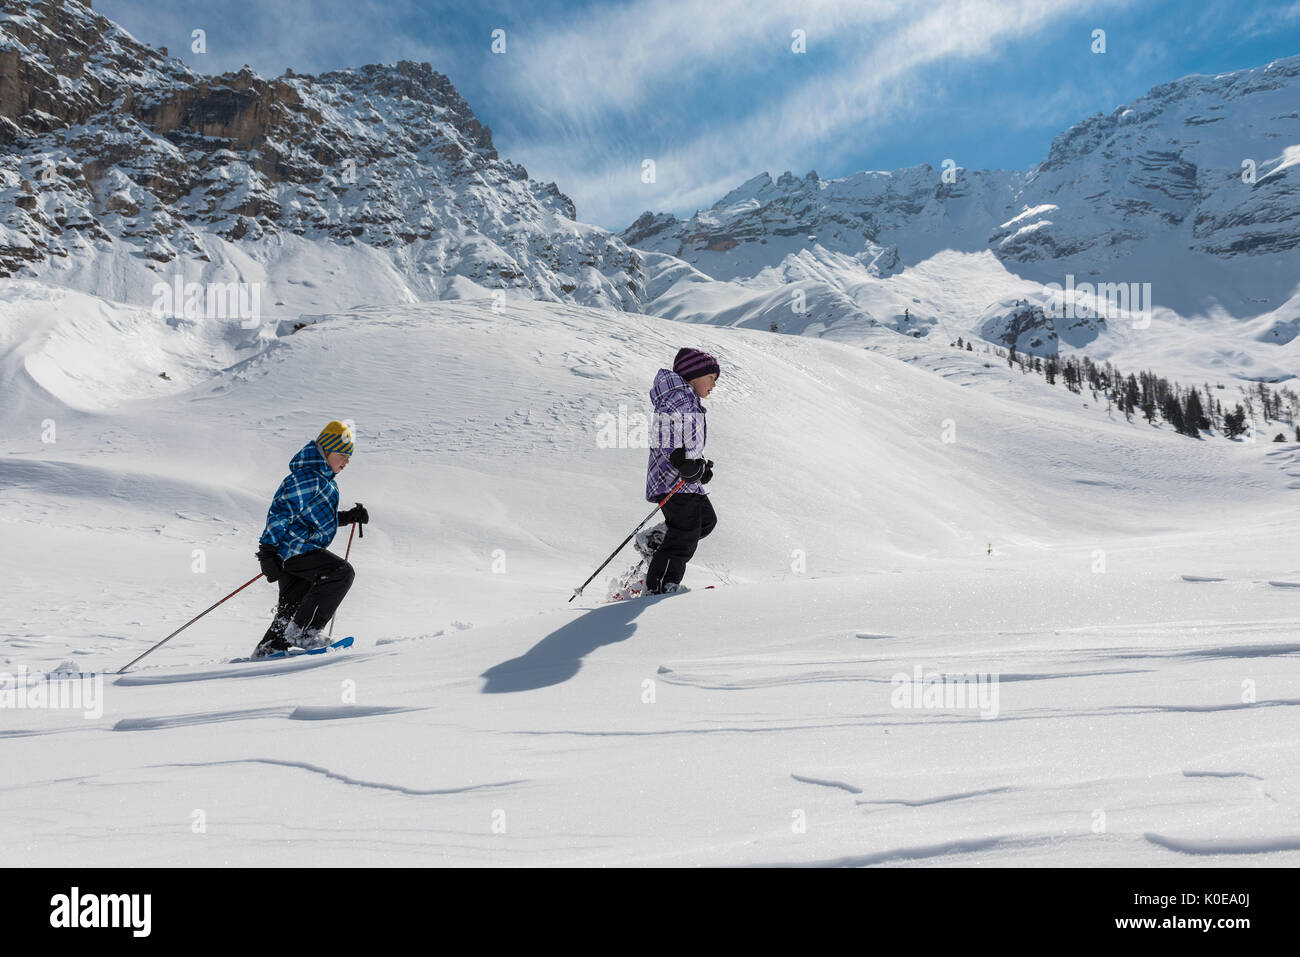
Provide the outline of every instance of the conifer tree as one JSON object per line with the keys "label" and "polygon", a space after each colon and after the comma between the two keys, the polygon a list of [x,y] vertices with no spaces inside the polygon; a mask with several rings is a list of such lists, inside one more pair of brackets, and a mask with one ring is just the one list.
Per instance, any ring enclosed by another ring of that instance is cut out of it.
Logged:
{"label": "conifer tree", "polygon": [[1204,414],[1197,390],[1193,387],[1189,392],[1184,411],[1185,433],[1194,437],[1198,435],[1200,431],[1210,427],[1210,423]]}
{"label": "conifer tree", "polygon": [[1224,433],[1226,437],[1233,438],[1245,432],[1245,411],[1240,404],[1237,404],[1233,412],[1229,413],[1224,416]]}
{"label": "conifer tree", "polygon": [[1185,433],[1186,429],[1182,408],[1176,396],[1170,393],[1166,395],[1161,411],[1164,419],[1179,433]]}

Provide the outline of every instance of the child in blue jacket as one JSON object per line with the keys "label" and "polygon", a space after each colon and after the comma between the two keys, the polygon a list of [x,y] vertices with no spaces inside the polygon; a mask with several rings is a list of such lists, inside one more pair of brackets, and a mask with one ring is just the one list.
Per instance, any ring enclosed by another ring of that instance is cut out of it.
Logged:
{"label": "child in blue jacket", "polygon": [[355,448],[351,428],[339,421],[331,421],[314,441],[308,443],[292,458],[289,475],[282,481],[271,504],[257,556],[268,582],[279,582],[280,593],[274,621],[253,652],[254,659],[293,647],[316,649],[329,642],[324,630],[351,586],[355,572],[348,562],[327,550],[341,524],[367,524],[369,515],[361,504],[343,512],[338,511],[339,496],[335,476],[346,467]]}

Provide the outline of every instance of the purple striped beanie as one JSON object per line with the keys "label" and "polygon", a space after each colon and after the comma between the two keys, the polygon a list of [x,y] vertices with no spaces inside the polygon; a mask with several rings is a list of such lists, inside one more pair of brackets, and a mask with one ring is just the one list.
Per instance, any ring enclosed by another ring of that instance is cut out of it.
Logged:
{"label": "purple striped beanie", "polygon": [[676,355],[673,365],[673,371],[682,378],[688,382],[695,378],[709,374],[720,375],[720,368],[717,360],[712,354],[688,347],[683,347]]}

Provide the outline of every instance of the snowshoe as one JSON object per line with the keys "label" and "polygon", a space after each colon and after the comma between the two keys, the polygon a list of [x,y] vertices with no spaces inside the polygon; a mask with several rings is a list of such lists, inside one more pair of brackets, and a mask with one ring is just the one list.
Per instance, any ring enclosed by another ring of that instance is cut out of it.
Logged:
{"label": "snowshoe", "polygon": [[622,576],[609,580],[606,602],[620,601],[642,597],[645,593],[646,561],[641,561],[633,565]]}
{"label": "snowshoe", "polygon": [[270,656],[280,652],[286,652],[291,647],[282,635],[274,635],[262,639],[252,652],[251,659],[258,659]]}
{"label": "snowshoe", "polygon": [[325,647],[330,644],[330,639],[323,628],[303,627],[295,623],[290,623],[285,632],[284,639],[288,645],[310,651]]}
{"label": "snowshoe", "polygon": [[634,540],[634,547],[647,564],[662,544],[667,531],[666,524],[662,523],[637,533]]}

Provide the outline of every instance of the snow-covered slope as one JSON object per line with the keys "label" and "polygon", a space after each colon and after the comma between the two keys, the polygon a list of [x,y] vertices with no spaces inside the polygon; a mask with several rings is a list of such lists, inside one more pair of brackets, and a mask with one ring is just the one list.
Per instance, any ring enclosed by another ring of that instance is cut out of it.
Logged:
{"label": "snow-covered slope", "polygon": [[[331,416],[355,421],[359,451],[339,480],[344,503],[364,501],[374,521],[350,551],[359,575],[337,624],[358,639],[354,652],[301,661],[234,665],[264,630],[274,591],[259,581],[125,675],[105,682],[100,718],[59,710],[0,710],[12,771],[0,788],[0,848],[23,863],[1050,863],[1296,863],[1300,824],[1288,810],[1300,776],[1288,729],[1295,618],[1300,457],[1294,444],[1197,442],[1140,424],[1078,414],[1077,397],[954,351],[990,380],[972,386],[842,343],[520,300],[496,313],[492,299],[350,310],[288,334],[164,320],[117,306],[88,317],[88,303],[33,282],[11,286],[0,358],[4,609],[0,669],[111,671],[256,573],[253,555],[268,501],[292,454]],[[564,600],[643,515],[644,448],[603,447],[609,424],[645,413],[649,378],[684,343],[715,350],[725,370],[708,412],[718,530],[702,542],[686,584],[717,589],[610,606]],[[896,675],[999,673],[996,718],[965,707],[902,707]],[[303,824],[305,804],[331,808],[329,819]]]}
{"label": "snow-covered slope", "polygon": [[[1004,347],[1017,309],[1048,310],[1054,294],[1043,286],[1015,275],[989,251],[974,253],[947,251],[880,280],[844,267],[844,256],[816,248],[804,250],[750,281],[717,281],[667,254],[645,253],[651,314],[699,324],[735,326],[834,339],[894,355],[924,357],[925,365],[944,375],[953,372],[949,344],[958,338],[983,339]],[[1159,307],[1146,316],[1098,314],[1095,298],[1080,300],[1074,316],[1044,315],[1023,328],[1031,333],[1018,339],[1019,348],[1039,354],[1081,352],[1099,361],[1108,360],[1126,371],[1148,369],[1185,382],[1212,380],[1235,388],[1256,381],[1294,383],[1300,364],[1300,338],[1271,335],[1281,324],[1300,329],[1300,292],[1273,311],[1244,321],[1218,309],[1205,316],[1187,317]]]}
{"label": "snow-covered slope", "polygon": [[[157,667],[109,680],[98,722],[65,712],[14,712],[4,730],[11,768],[0,788],[0,844],[10,861],[53,866],[484,865],[1294,866],[1300,859],[1300,825],[1293,812],[1300,780],[1291,732],[1295,639],[1285,625],[1297,591],[1243,579],[1218,584],[1134,578],[1125,569],[1167,570],[1138,552],[1108,575],[1083,575],[1074,594],[1061,595],[1059,578],[1005,565],[983,575],[880,576],[741,586],[585,611],[557,611],[435,639],[363,644],[355,653],[289,663]],[[999,673],[995,709],[894,706],[919,668],[921,677]],[[1254,704],[1242,703],[1244,681],[1259,689]]]}

